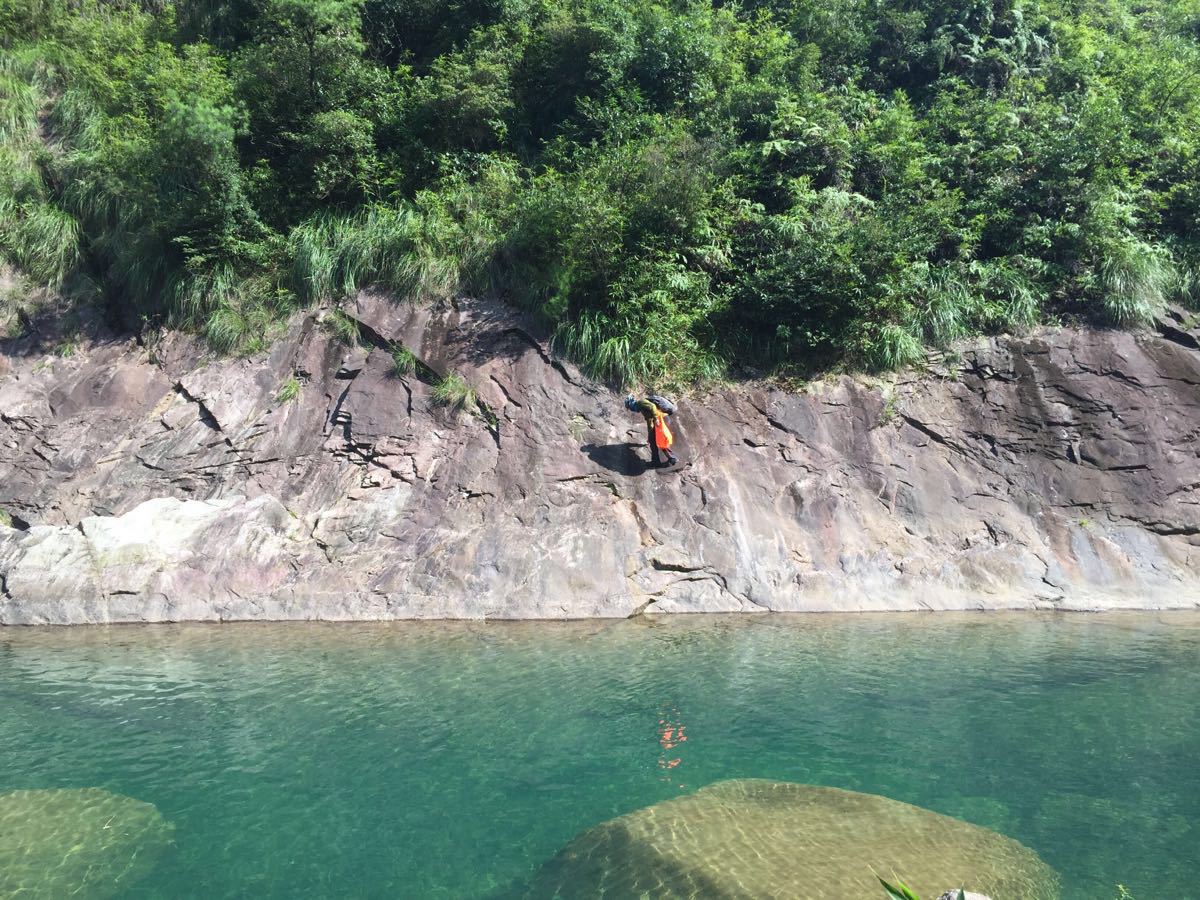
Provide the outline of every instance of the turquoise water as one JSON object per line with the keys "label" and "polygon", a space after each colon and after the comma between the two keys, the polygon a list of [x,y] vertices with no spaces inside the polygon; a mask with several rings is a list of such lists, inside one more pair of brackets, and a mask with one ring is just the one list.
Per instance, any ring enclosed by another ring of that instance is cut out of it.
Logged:
{"label": "turquoise water", "polygon": [[[0,790],[96,786],[153,803],[176,826],[175,845],[133,897],[485,897],[520,882],[579,832],[609,818],[726,777],[757,777],[827,785],[887,795],[999,830],[1034,849],[1063,875],[1066,898],[1109,898],[1121,881],[1139,898],[1196,896],[1200,849],[1200,617],[1188,613],[1073,616],[979,614],[706,618],[564,624],[245,625],[0,630]],[[685,729],[688,740],[664,750],[660,722]]]}

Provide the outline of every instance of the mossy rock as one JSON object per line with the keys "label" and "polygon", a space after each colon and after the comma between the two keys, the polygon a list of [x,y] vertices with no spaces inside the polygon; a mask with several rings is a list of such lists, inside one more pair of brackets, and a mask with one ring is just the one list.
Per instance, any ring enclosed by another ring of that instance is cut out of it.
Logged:
{"label": "mossy rock", "polygon": [[1005,900],[1053,900],[1058,897],[1058,877],[1034,852],[1011,839],[981,827],[888,798],[830,788],[759,780],[735,780],[716,783],[696,792],[611,820],[581,834],[540,870],[519,896],[538,898],[646,897],[653,898],[807,898],[811,900],[857,900],[883,896],[875,874],[900,878],[921,896],[936,897],[948,888],[960,886]]}
{"label": "mossy rock", "polygon": [[117,896],[146,875],[172,841],[173,828],[153,805],[96,788],[51,790],[22,790],[0,795],[0,898],[27,900],[42,898],[84,897],[92,900]]}

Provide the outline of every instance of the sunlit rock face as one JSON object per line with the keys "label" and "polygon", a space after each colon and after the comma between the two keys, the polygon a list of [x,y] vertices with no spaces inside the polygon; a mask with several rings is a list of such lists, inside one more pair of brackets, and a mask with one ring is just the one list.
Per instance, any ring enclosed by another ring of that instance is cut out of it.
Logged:
{"label": "sunlit rock face", "polygon": [[1033,851],[1002,835],[968,823],[884,797],[823,787],[749,779],[719,782],[687,796],[670,800],[606,822],[582,834],[548,862],[516,896],[535,898],[649,897],[654,898],[807,898],[811,900],[862,900],[883,895],[875,872],[891,880],[898,878],[921,896],[937,897],[950,883],[1005,900],[1051,900],[1058,897],[1058,877]]}
{"label": "sunlit rock face", "polygon": [[[908,373],[884,383],[853,376],[831,376],[795,391],[753,380],[680,396],[673,423],[679,466],[650,469],[644,421],[623,408],[621,396],[552,354],[537,326],[499,303],[468,298],[427,307],[366,293],[343,305],[362,330],[364,347],[342,346],[308,313],[298,314],[268,351],[243,359],[210,359],[196,339],[172,333],[150,351],[126,337],[98,334],[68,359],[54,353],[51,333],[0,342],[0,460],[0,625],[255,619],[574,618],[693,612],[1161,608],[1200,606],[1200,349],[1200,328],[1164,327],[1161,335],[1062,329],[979,342],[937,365],[937,377]],[[452,372],[475,387],[482,412],[471,416],[438,404],[435,379]],[[394,372],[393,347],[403,346],[423,361],[417,373]],[[281,401],[282,385],[296,383],[300,393]]]}
{"label": "sunlit rock face", "polygon": [[174,829],[153,805],[95,788],[54,790],[23,790],[0,794],[0,897],[30,900],[75,897],[97,900],[121,895],[153,869],[159,857],[170,846]]}

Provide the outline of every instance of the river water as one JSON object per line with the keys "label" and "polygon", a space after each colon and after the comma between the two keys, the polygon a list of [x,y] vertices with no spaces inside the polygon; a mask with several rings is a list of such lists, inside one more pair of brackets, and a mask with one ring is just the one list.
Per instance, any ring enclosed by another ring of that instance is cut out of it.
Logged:
{"label": "river water", "polygon": [[[1028,614],[700,617],[586,623],[155,626],[0,630],[0,789],[99,787],[152,803],[175,825],[175,845],[130,897],[485,897],[520,883],[575,835],[604,820],[728,777],[753,777],[826,785],[886,795],[999,830],[1034,849],[1063,876],[1065,898],[1111,898],[1121,882],[1138,898],[1195,896],[1200,868],[1200,615],[1130,613],[1068,616]],[[664,749],[663,723],[689,739]]]}

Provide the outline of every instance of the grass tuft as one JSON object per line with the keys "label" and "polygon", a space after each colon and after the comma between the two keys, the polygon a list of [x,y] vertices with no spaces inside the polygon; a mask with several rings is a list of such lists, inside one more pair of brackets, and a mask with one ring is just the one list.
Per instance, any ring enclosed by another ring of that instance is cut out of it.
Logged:
{"label": "grass tuft", "polygon": [[648,380],[644,358],[638,353],[629,329],[616,326],[602,315],[586,313],[574,321],[566,320],[559,323],[551,339],[552,348],[577,362],[589,376],[622,388]]}
{"label": "grass tuft", "polygon": [[402,345],[394,344],[391,350],[392,363],[391,372],[394,376],[399,377],[409,376],[415,373],[418,361],[415,354]]}
{"label": "grass tuft", "polygon": [[300,382],[294,374],[286,380],[282,384],[276,396],[276,403],[280,404],[284,404],[292,402],[298,398],[301,391],[301,386]]}
{"label": "grass tuft", "polygon": [[361,339],[361,327],[357,320],[338,309],[332,309],[325,318],[323,324],[338,341],[352,348],[360,347]]}
{"label": "grass tuft", "polygon": [[480,409],[476,392],[472,386],[459,374],[450,372],[433,387],[432,396],[435,403],[453,410],[465,412],[471,415],[479,414]]}
{"label": "grass tuft", "polygon": [[[1041,317],[1041,310],[1044,293],[1038,286],[1036,277],[1044,272],[1045,265],[1018,256],[1011,261],[996,261],[986,266],[981,276],[981,286],[986,295],[995,299],[998,308],[986,323],[991,330],[1025,331],[1035,326]],[[1026,274],[1025,269],[1033,269],[1033,275]]]}
{"label": "grass tuft", "polygon": [[894,324],[886,324],[879,329],[878,336],[866,344],[862,354],[864,366],[868,371],[891,371],[915,364],[924,358],[924,348],[922,342],[910,329]]}
{"label": "grass tuft", "polygon": [[18,212],[10,238],[16,263],[36,281],[56,287],[62,284],[79,262],[80,231],[78,221],[68,213],[48,203],[35,202],[23,205]]}
{"label": "grass tuft", "polygon": [[971,306],[971,292],[954,270],[948,267],[933,268],[925,265],[914,268],[919,281],[918,290],[921,302],[918,322],[929,343],[942,349],[964,336],[967,331],[963,313]]}
{"label": "grass tuft", "polygon": [[240,347],[246,339],[250,331],[250,324],[246,316],[238,309],[230,305],[221,305],[207,317],[204,328],[204,334],[210,346],[219,353],[231,353]]}

